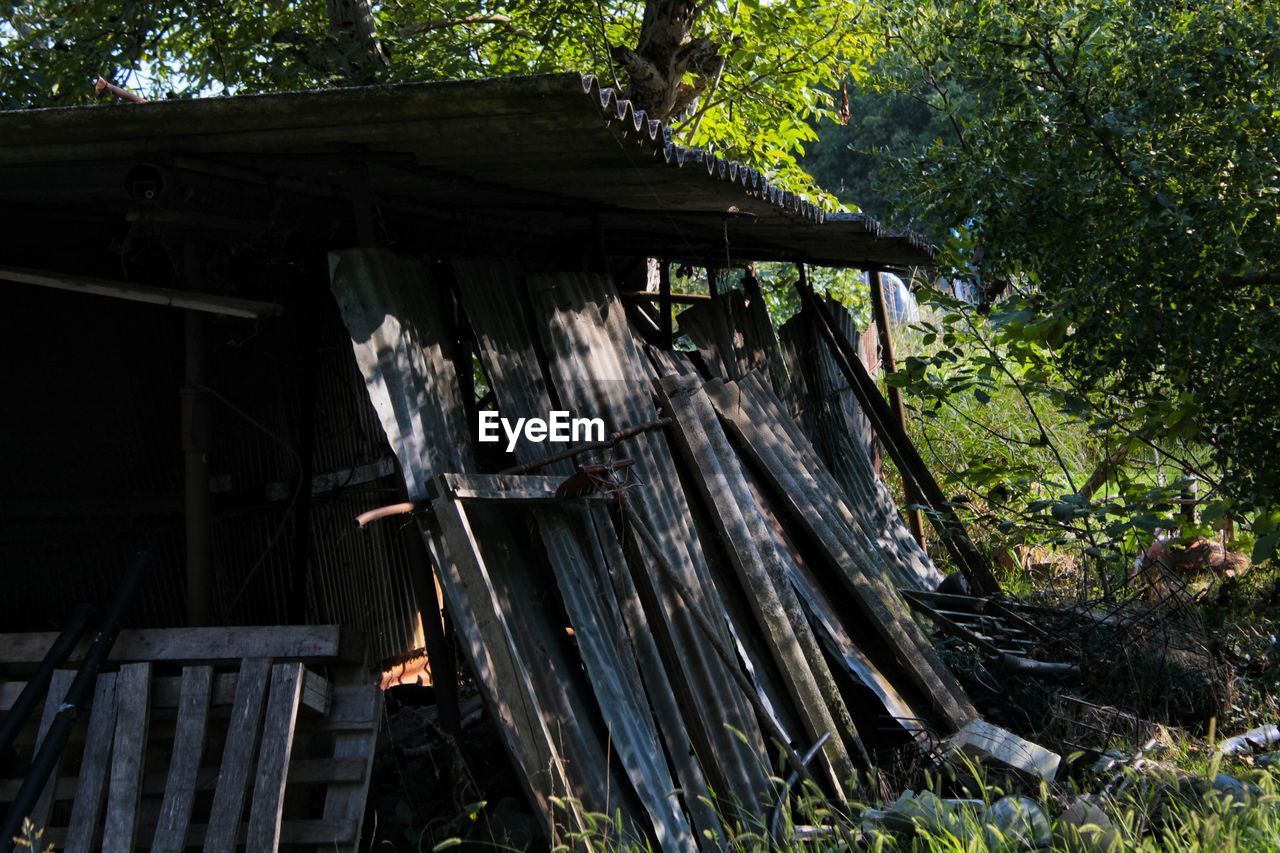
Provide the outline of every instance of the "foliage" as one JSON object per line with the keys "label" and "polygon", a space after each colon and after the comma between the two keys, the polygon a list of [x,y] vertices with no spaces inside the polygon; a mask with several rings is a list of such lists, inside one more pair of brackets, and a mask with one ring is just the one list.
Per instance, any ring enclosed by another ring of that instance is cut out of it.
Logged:
{"label": "foliage", "polygon": [[810,172],[817,183],[832,193],[841,201],[895,228],[909,228],[931,234],[933,223],[921,219],[919,212],[903,201],[904,183],[893,167],[897,161],[917,158],[932,146],[945,140],[954,142],[954,130],[940,111],[934,109],[916,92],[883,91],[873,78],[849,92],[850,116],[847,124],[824,123],[818,126],[820,138],[809,147],[800,165]]}
{"label": "foliage", "polygon": [[[1012,5],[991,0],[918,0],[884,12],[895,50],[881,61],[882,82],[910,93],[926,86],[932,103],[958,130],[957,142],[940,141],[902,171],[916,206],[954,229],[943,260],[953,274],[983,282],[989,297],[1001,289],[1012,296],[985,320],[993,349],[958,351],[906,366],[901,382],[922,383],[922,395],[938,393],[947,370],[980,400],[1000,374],[1097,435],[1102,453],[1156,448],[1198,475],[1212,497],[1209,520],[1234,512],[1252,520],[1257,559],[1268,556],[1280,540],[1280,468],[1273,459],[1280,432],[1280,244],[1280,109],[1280,17],[1274,3],[1038,0]],[[1117,511],[1079,504],[1066,481],[1045,509],[1071,524],[1111,525],[1121,519],[1133,497],[1159,508],[1161,497],[1121,491]],[[941,337],[964,333],[965,313],[933,331]],[[1139,512],[1133,523],[1155,527],[1151,513]]]}
{"label": "foliage", "polygon": [[[609,58],[610,46],[635,44],[644,8],[642,0],[600,0],[596,3],[450,0],[431,3],[395,0],[373,4],[377,35],[385,61],[370,60],[365,44],[331,28],[323,0],[276,0],[270,3],[88,0],[74,5],[33,0],[8,4],[0,23],[0,108],[85,104],[94,98],[90,83],[98,74],[153,98],[266,92],[360,83],[503,76],[571,70],[594,73],[607,85],[627,84]],[[676,139],[685,144],[716,144],[718,153],[754,163],[779,183],[819,201],[830,201],[797,165],[806,144],[817,138],[812,123],[835,115],[837,106],[831,94],[846,77],[863,75],[873,36],[859,22],[864,5],[843,0],[799,0],[793,3],[736,0],[704,6],[697,27],[720,47],[726,68],[695,110],[675,127]]]}

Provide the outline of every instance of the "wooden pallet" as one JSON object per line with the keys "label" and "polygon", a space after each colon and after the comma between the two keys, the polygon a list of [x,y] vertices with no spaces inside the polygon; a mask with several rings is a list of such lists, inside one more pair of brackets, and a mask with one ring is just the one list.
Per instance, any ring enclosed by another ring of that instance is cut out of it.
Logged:
{"label": "wooden pallet", "polygon": [[[241,628],[123,632],[113,658],[121,663],[99,675],[86,725],[82,722],[31,816],[46,841],[69,851],[178,851],[186,849],[267,851],[302,846],[355,851],[358,845],[383,696],[338,630],[328,628]],[[57,670],[41,715],[28,729],[0,777],[0,807],[14,798],[33,753],[54,718],[75,672]],[[0,653],[10,653],[0,666],[29,665],[49,635],[0,635]],[[0,712],[7,712],[24,684],[9,680],[0,686]]]}

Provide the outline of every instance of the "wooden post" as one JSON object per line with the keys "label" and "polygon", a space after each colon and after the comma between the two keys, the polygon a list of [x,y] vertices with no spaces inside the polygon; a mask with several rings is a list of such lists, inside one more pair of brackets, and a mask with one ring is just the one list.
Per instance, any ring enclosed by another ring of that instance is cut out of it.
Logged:
{"label": "wooden post", "polygon": [[[881,365],[886,377],[896,371],[896,362],[880,270],[872,269],[867,274],[874,320],[876,325],[880,348]],[[907,426],[906,412],[900,388],[888,386],[888,399],[894,415],[905,433]],[[906,514],[908,525],[914,538],[924,548],[926,544],[923,515],[920,509],[909,509]],[[922,499],[911,477],[903,477],[905,495],[909,504],[922,504]]]}
{"label": "wooden post", "polygon": [[662,259],[659,262],[659,311],[661,315],[661,326],[664,342],[664,348],[668,350],[672,349],[674,333],[673,329],[670,266],[668,260]]}

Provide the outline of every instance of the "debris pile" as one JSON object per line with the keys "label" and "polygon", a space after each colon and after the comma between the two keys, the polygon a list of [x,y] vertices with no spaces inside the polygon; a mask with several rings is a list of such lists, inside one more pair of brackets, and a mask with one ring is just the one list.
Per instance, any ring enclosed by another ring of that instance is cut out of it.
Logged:
{"label": "debris pile", "polygon": [[[686,323],[697,357],[639,340],[610,276],[535,270],[505,258],[456,259],[442,266],[363,248],[331,255],[332,284],[373,404],[403,470],[409,505],[422,531],[452,625],[544,831],[586,828],[593,814],[621,815],[616,833],[676,850],[725,834],[723,822],[758,821],[781,797],[770,775],[795,774],[839,801],[851,797],[850,784],[905,748],[926,752],[932,736],[952,736],[978,715],[898,595],[898,586],[931,589],[940,576],[904,528],[875,472],[854,408],[830,384],[791,382],[794,370],[830,379],[830,370],[796,346],[785,360],[761,298],[750,289],[695,306]],[[539,465],[559,448],[520,441],[512,458],[474,441],[473,351],[504,419],[544,417],[554,409],[604,421],[609,434],[668,418],[666,429],[638,431],[614,445]]]}

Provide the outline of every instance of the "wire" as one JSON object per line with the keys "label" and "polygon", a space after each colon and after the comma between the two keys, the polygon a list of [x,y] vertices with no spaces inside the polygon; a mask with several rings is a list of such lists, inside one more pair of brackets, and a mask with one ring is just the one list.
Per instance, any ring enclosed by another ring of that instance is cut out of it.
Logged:
{"label": "wire", "polygon": [[226,614],[232,613],[279,540],[287,524],[293,515],[304,485],[302,481],[303,463],[294,447],[215,389],[206,385],[195,383],[186,385],[186,390],[193,390],[208,394],[216,399],[252,426],[282,446],[294,460],[298,474],[293,493],[283,515],[268,540],[261,554],[246,575],[225,609]]}

